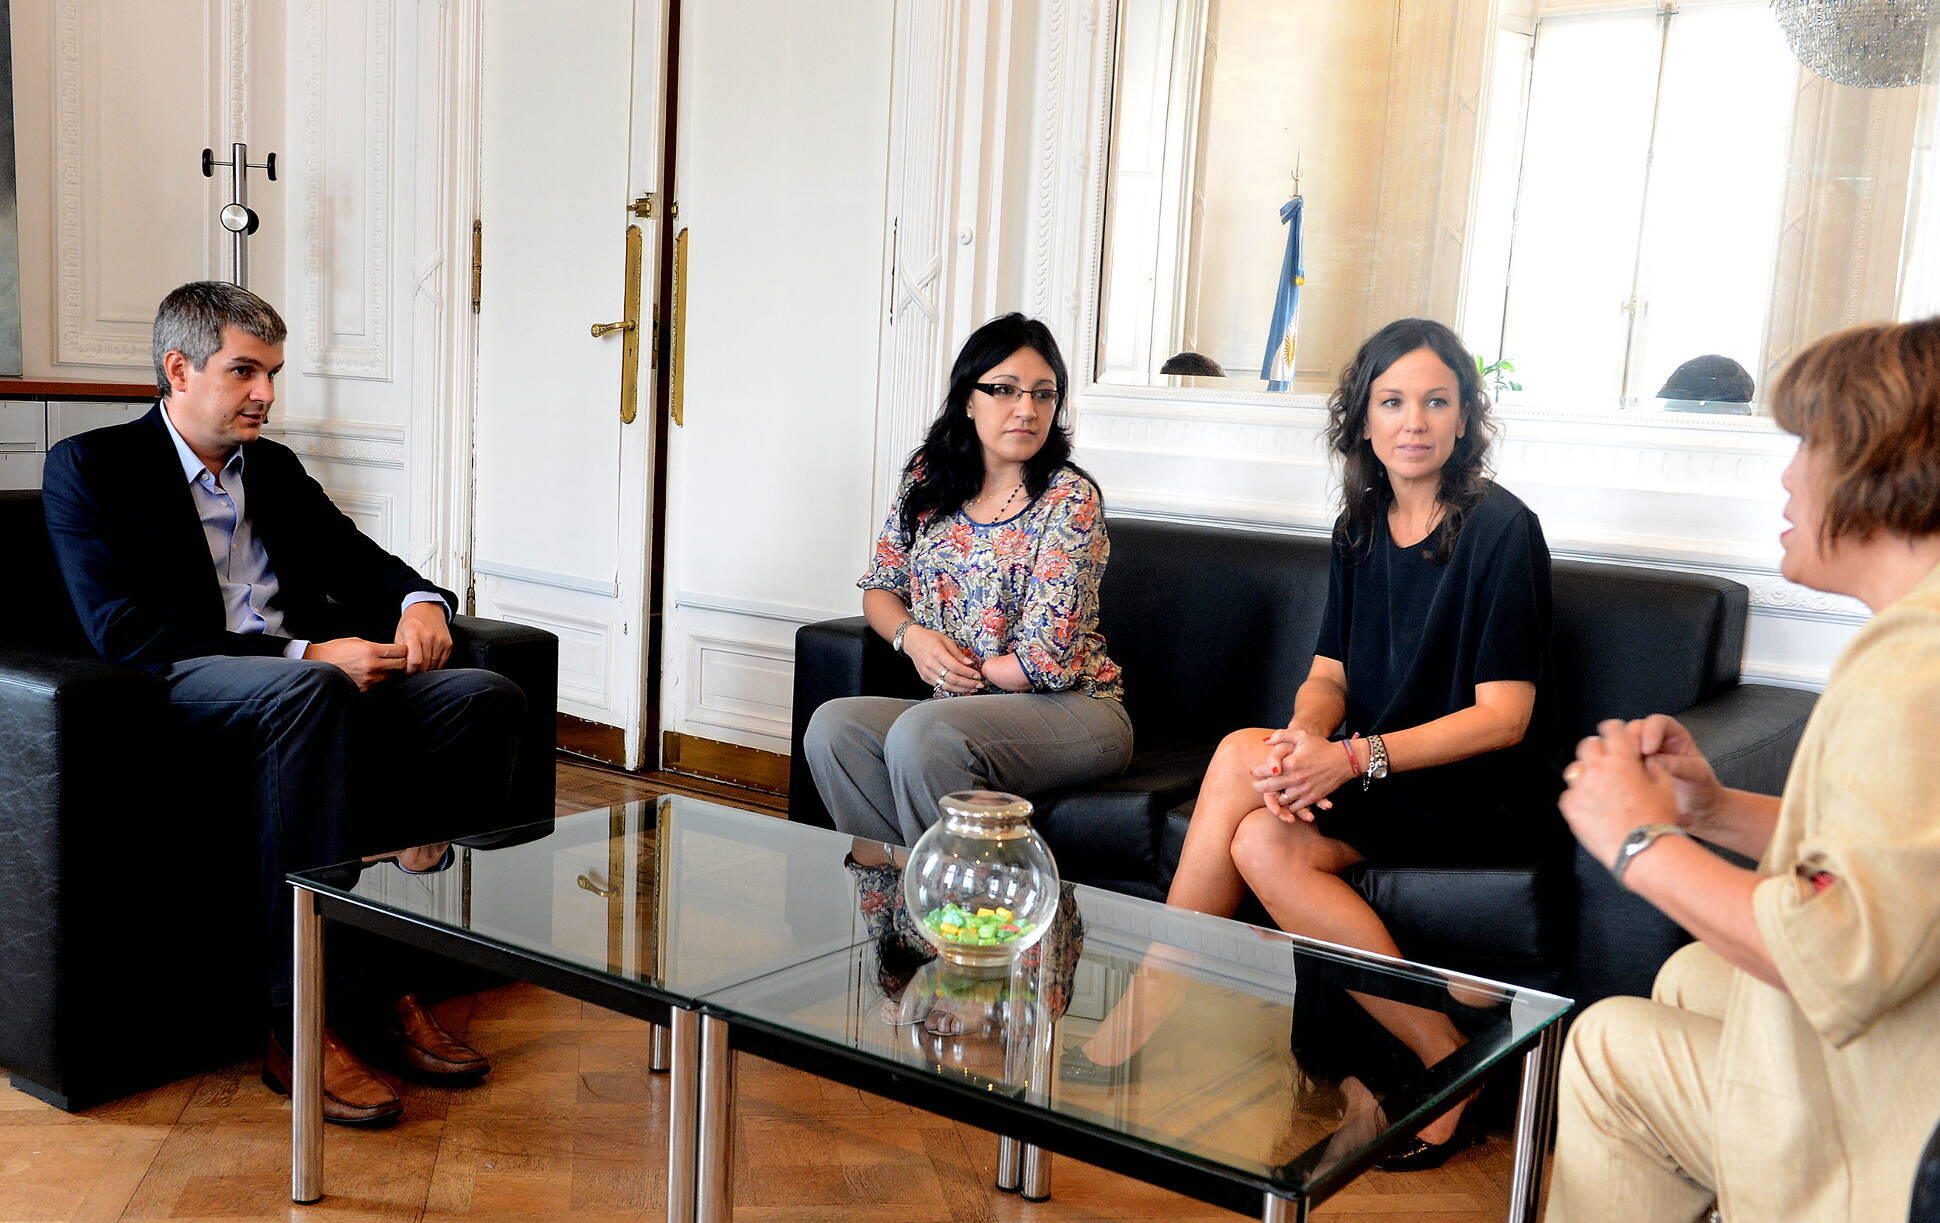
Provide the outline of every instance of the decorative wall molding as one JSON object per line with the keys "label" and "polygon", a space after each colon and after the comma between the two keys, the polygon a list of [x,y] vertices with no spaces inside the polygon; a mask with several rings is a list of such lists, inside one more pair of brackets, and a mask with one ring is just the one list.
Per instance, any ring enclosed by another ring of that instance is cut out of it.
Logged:
{"label": "decorative wall molding", "polygon": [[785,746],[791,737],[793,647],[750,639],[688,630],[685,634],[687,697],[682,720],[683,728],[702,726],[760,736]]}
{"label": "decorative wall molding", "polygon": [[387,469],[403,469],[406,465],[406,447],[405,430],[399,426],[381,423],[341,421],[309,417],[282,416],[269,432],[303,458]]}
{"label": "decorative wall molding", "polygon": [[618,595],[617,579],[602,580],[481,559],[472,566],[476,575],[500,577],[528,584],[578,592],[611,598]]}
{"label": "decorative wall molding", "polygon": [[1741,670],[1741,677],[1745,680],[1769,685],[1814,691],[1823,691],[1828,676],[1826,670],[1776,663],[1755,663],[1748,660]]}
{"label": "decorative wall molding", "polygon": [[953,0],[904,0],[897,8],[892,89],[906,104],[891,108],[887,251],[890,279],[879,345],[881,367],[878,380],[876,512],[885,513],[904,458],[921,442],[931,406],[939,396],[948,322],[956,169],[961,6]]}
{"label": "decorative wall molding", "polygon": [[[391,374],[392,115],[396,85],[393,71],[397,40],[394,0],[365,0],[362,94],[355,100],[364,118],[362,197],[355,220],[362,236],[361,261],[351,262],[326,246],[341,206],[335,199],[326,207],[323,190],[325,178],[338,181],[347,169],[329,164],[324,137],[324,79],[328,40],[328,12],[344,10],[320,0],[305,0],[302,60],[303,207],[302,211],[304,332],[303,372],[311,375],[389,381]],[[343,330],[327,306],[334,278],[353,274],[362,278],[363,319],[357,331]]]}
{"label": "decorative wall molding", "polygon": [[476,320],[468,307],[470,226],[477,213],[481,0],[451,0],[418,9],[418,74],[435,80],[417,114],[414,160],[420,168],[414,265],[409,466],[411,529],[407,555],[416,568],[456,590],[470,583],[472,453]]}
{"label": "decorative wall molding", "polygon": [[[1099,250],[1103,240],[1104,167],[1109,150],[1111,70],[1116,37],[1118,0],[1051,0],[1044,7],[1040,102],[1042,113],[1033,165],[1029,290],[1030,310],[1061,336],[1085,336],[1086,350],[1079,355],[1084,373],[1073,385],[1089,384],[1095,361]],[[1087,232],[1074,231],[1070,220],[1080,217],[1088,219]],[[1080,332],[1076,320],[1090,315],[1090,326]]]}
{"label": "decorative wall molding", "polygon": [[550,608],[542,608],[521,600],[504,598],[498,590],[485,591],[483,614],[551,631],[559,638],[559,695],[565,712],[596,714],[595,720],[611,723],[612,698],[608,686],[608,658],[617,628],[611,623]]}
{"label": "decorative wall molding", "polygon": [[[88,80],[87,39],[96,34],[106,18],[99,8],[79,0],[60,0],[54,13],[53,115],[55,362],[145,367],[150,363],[151,318],[107,318],[100,305],[103,270],[90,257],[90,201],[97,199],[101,159],[112,146],[98,128],[105,110],[98,92],[100,82]],[[184,64],[185,70],[203,75],[206,121],[213,127],[225,117],[216,96],[231,100],[247,95],[246,66],[217,39],[220,19],[214,0],[201,0],[188,20],[200,24],[208,58],[203,64]],[[197,247],[199,266],[210,267],[213,250],[210,227],[204,226]],[[241,6],[246,17],[245,0],[228,0]]]}
{"label": "decorative wall molding", "polygon": [[671,604],[676,608],[719,612],[798,625],[813,623],[855,615],[855,611],[839,612],[791,605],[771,603],[723,595],[681,590],[673,593]]}
{"label": "decorative wall molding", "polygon": [[326,488],[325,493],[334,504],[355,522],[360,531],[388,551],[395,551],[393,519],[394,496],[387,494]]}

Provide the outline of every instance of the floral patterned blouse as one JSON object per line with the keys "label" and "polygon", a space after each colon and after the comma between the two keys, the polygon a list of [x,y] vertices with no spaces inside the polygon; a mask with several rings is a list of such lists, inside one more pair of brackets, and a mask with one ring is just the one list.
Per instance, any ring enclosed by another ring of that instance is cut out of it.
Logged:
{"label": "floral patterned blouse", "polygon": [[960,510],[941,523],[926,517],[913,542],[900,526],[902,508],[915,476],[905,474],[875,547],[871,569],[856,583],[861,589],[884,589],[905,600],[916,623],[951,638],[981,660],[1013,652],[1035,691],[1079,691],[1098,698],[1121,698],[1120,668],[1106,655],[1104,638],[1097,632],[1098,588],[1109,557],[1109,542],[1097,487],[1067,465],[1054,474],[1045,492],[1012,518],[989,524],[975,523]]}

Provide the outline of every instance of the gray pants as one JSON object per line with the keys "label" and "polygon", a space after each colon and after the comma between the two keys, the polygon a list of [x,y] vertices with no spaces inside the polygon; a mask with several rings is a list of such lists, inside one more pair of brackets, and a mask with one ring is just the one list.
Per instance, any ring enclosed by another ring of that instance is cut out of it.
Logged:
{"label": "gray pants", "polygon": [[986,694],[916,701],[874,696],[838,698],[817,708],[805,732],[804,751],[818,790],[840,830],[858,836],[909,846],[939,818],[937,799],[956,790],[983,788],[1010,792],[1034,800],[1042,793],[1120,774],[1132,756],[1132,727],[1120,701],[1073,693]]}

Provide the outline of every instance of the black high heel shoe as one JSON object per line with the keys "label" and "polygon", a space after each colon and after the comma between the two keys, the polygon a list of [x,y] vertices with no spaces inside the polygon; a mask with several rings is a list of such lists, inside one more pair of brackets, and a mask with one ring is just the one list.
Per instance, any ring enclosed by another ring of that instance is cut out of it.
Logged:
{"label": "black high heel shoe", "polygon": [[1436,1169],[1442,1166],[1456,1153],[1481,1143],[1484,1139],[1472,1102],[1458,1120],[1453,1134],[1443,1143],[1428,1143],[1417,1135],[1407,1145],[1376,1163],[1375,1169],[1391,1172],[1407,1172]]}

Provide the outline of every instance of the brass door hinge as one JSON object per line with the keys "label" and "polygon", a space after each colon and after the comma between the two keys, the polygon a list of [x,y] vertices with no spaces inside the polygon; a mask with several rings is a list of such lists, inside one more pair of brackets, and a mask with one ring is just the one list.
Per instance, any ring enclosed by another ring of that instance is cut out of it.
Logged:
{"label": "brass door hinge", "polygon": [[476,315],[480,310],[482,283],[482,221],[475,218],[472,228],[471,261],[471,311]]}
{"label": "brass door hinge", "polygon": [[645,219],[651,218],[654,214],[655,195],[651,191],[641,195],[633,201],[629,207],[631,212],[635,217]]}

